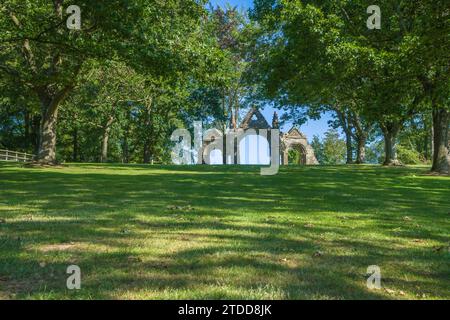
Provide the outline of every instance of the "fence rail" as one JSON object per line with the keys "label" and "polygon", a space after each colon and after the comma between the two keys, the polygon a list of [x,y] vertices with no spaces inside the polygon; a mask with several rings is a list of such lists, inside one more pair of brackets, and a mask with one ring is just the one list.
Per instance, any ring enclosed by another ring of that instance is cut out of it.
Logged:
{"label": "fence rail", "polygon": [[31,154],[24,153],[7,150],[0,149],[0,161],[22,162],[30,162],[34,160],[35,156]]}

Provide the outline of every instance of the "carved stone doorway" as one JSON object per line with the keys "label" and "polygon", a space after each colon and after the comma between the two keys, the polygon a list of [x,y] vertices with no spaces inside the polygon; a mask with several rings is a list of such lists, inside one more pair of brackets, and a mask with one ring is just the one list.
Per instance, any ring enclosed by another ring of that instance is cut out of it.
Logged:
{"label": "carved stone doorway", "polygon": [[289,165],[306,165],[307,163],[307,153],[303,145],[299,144],[294,144],[290,146],[286,153],[283,155],[288,159],[284,158],[284,163],[288,164]]}

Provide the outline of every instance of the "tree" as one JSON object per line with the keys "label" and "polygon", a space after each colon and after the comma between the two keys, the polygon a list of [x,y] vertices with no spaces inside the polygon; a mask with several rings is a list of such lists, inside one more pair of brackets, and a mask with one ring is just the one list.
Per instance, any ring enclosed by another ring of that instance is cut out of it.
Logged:
{"label": "tree", "polygon": [[312,138],[311,146],[314,150],[314,151],[316,158],[320,164],[324,164],[325,162],[325,157],[323,147],[323,145],[319,137],[320,136],[314,135],[313,140]]}
{"label": "tree", "polygon": [[[0,62],[0,71],[6,76],[20,80],[22,86],[28,88],[38,97],[41,108],[41,122],[39,152],[39,161],[47,163],[55,163],[56,127],[59,107],[76,86],[78,77],[88,58],[95,58],[100,60],[122,58],[135,65],[139,60],[140,67],[154,73],[172,73],[188,64],[192,66],[199,59],[197,47],[192,40],[198,38],[199,22],[205,11],[201,4],[193,0],[178,0],[160,1],[137,0],[129,1],[123,0],[107,1],[100,4],[89,0],[81,0],[77,2],[82,14],[82,30],[69,30],[66,26],[66,10],[67,2],[63,0],[40,0],[25,3],[19,0],[4,0],[1,6],[0,24],[2,52]],[[186,41],[176,41],[182,36]]]}
{"label": "tree", "polygon": [[[320,1],[313,1],[317,7],[310,5],[305,5],[300,1],[287,2],[283,1],[257,1],[253,16],[262,24],[260,38],[254,67],[256,71],[255,78],[263,83],[266,96],[278,100],[278,104],[295,109],[309,107],[308,115],[331,111],[336,117],[332,124],[334,128],[341,127],[346,137],[347,153],[347,163],[353,163],[354,153],[354,139],[357,143],[357,156],[356,163],[364,163],[365,142],[374,123],[362,115],[361,110],[366,98],[365,92],[356,89],[362,86],[363,81],[358,73],[362,69],[356,62],[359,54],[356,49],[341,41],[343,23],[336,14],[329,14],[336,11],[336,7]],[[341,46],[340,53],[336,46]]]}
{"label": "tree", "polygon": [[[81,84],[68,101],[73,106],[69,109],[72,115],[83,115],[84,121],[95,128],[101,136],[101,143],[100,162],[107,162],[110,137],[114,126],[119,127],[117,129],[128,128],[130,120],[131,104],[136,103],[140,98],[140,93],[145,89],[145,80],[143,76],[136,73],[133,69],[122,63],[111,61],[104,61],[100,64],[93,61],[89,63],[88,72],[83,73],[80,77]],[[74,135],[74,153],[77,148],[75,142],[78,138],[75,130]],[[77,105],[85,109],[81,112],[77,110]],[[63,109],[67,106],[63,103]]]}
{"label": "tree", "polygon": [[418,3],[404,4],[408,10],[411,27],[408,31],[408,37],[405,37],[403,53],[405,63],[408,63],[411,72],[422,87],[424,99],[427,109],[431,111],[433,122],[433,160],[432,171],[444,174],[450,174],[450,157],[448,144],[449,138],[450,104],[450,34],[450,25],[448,1],[442,0],[425,0]]}
{"label": "tree", "polygon": [[265,87],[266,95],[272,98],[280,98],[294,106],[303,105],[335,106],[337,102],[345,106],[356,105],[359,116],[369,123],[376,122],[383,130],[385,145],[385,165],[397,164],[396,149],[398,135],[406,121],[418,113],[427,102],[434,111],[435,142],[439,147],[435,149],[433,170],[447,171],[448,152],[446,148],[448,117],[449,31],[448,8],[443,1],[424,0],[419,3],[408,1],[380,1],[379,5],[382,9],[383,21],[381,30],[369,30],[366,25],[367,1],[308,1],[260,0],[255,2],[253,17],[262,25],[258,45],[259,49],[255,69]]}
{"label": "tree", "polygon": [[334,129],[330,129],[325,133],[325,137],[323,142],[324,164],[330,165],[341,164],[345,163],[346,145],[345,141],[339,138],[339,133]]}
{"label": "tree", "polygon": [[38,142],[37,136],[39,128],[39,117],[34,107],[37,103],[33,99],[29,99],[29,92],[21,90],[21,88],[16,86],[12,83],[0,80],[0,148],[12,149],[25,152],[32,153],[36,150]]}
{"label": "tree", "polygon": [[138,146],[142,149],[143,163],[152,163],[155,161],[164,161],[170,157],[169,152],[170,134],[176,127],[183,127],[182,117],[179,115],[187,110],[189,94],[189,86],[183,77],[175,81],[154,80],[147,82],[142,101],[137,107],[137,132]]}
{"label": "tree", "polygon": [[323,141],[322,142],[318,136],[314,136],[310,146],[314,149],[315,155],[319,163],[325,165],[331,165],[342,164],[346,162],[346,142],[340,138],[339,134],[337,130],[331,127],[325,134]]}
{"label": "tree", "polygon": [[222,125],[223,128],[228,127],[233,129],[237,129],[239,118],[239,113],[250,93],[252,85],[245,81],[245,75],[248,68],[247,53],[251,44],[253,29],[245,13],[240,12],[237,8],[227,5],[226,8],[218,7],[212,10],[210,18],[214,36],[216,37],[218,45],[225,55],[221,67],[221,78],[216,88],[220,93],[222,107],[224,116],[227,118]]}

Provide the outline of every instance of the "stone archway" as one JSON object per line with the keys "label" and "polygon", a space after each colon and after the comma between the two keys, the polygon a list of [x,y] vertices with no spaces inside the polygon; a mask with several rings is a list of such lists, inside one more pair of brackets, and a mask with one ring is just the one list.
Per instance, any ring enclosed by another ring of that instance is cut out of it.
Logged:
{"label": "stone archway", "polygon": [[[276,112],[274,114],[271,127],[257,107],[253,107],[244,118],[239,127],[224,131],[224,133],[216,129],[209,129],[203,136],[203,144],[202,148],[199,152],[196,162],[205,164],[209,162],[227,164],[256,164],[261,165],[270,164],[272,155],[272,148],[271,129],[279,130],[279,124]],[[287,133],[280,133],[279,148],[280,153],[279,162],[282,166],[289,164],[289,150],[298,150],[297,164],[304,165],[315,165],[319,164],[315,156],[313,147],[309,144],[305,135],[294,127]],[[242,160],[246,157],[245,152],[250,153],[247,147],[240,142],[248,137],[253,137],[252,143],[255,147],[256,159],[248,157],[245,161]],[[223,159],[220,162],[220,153]]]}
{"label": "stone archway", "polygon": [[299,154],[298,164],[303,165],[314,165],[319,164],[315,156],[313,148],[309,144],[305,135],[304,135],[294,127],[288,133],[281,136],[281,161],[283,165],[289,165],[289,151],[294,150],[298,150]]}
{"label": "stone archway", "polygon": [[[201,164],[212,164],[217,165],[224,164],[224,158],[225,160],[224,152],[223,139],[223,134],[217,129],[213,128],[206,131],[203,137],[203,146],[200,152],[199,157],[201,157]],[[220,153],[220,157],[218,156]]]}
{"label": "stone archway", "polygon": [[[291,164],[300,165],[306,165],[307,163],[307,152],[305,148],[302,144],[298,143],[296,144],[292,144],[288,146],[287,150],[283,153],[283,158],[284,156],[283,162],[287,165]],[[294,159],[291,159],[292,157],[291,151],[297,152]]]}

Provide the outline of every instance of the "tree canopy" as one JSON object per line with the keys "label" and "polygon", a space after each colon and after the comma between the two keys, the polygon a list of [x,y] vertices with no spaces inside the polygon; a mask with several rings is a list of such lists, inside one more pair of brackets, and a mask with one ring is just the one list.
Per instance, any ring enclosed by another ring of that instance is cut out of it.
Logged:
{"label": "tree canopy", "polygon": [[399,1],[381,0],[374,6],[366,0],[257,0],[247,13],[229,5],[224,7],[207,6],[207,1],[189,0],[115,0],[103,2],[81,0],[75,5],[64,0],[40,0],[32,1],[4,0],[0,6],[0,146],[37,153],[39,162],[78,161],[165,162],[169,157],[170,133],[176,126],[191,129],[194,121],[202,121],[204,126],[237,129],[242,109],[256,106],[263,108],[269,105],[282,110],[281,122],[302,125],[309,119],[320,119],[324,113],[333,115],[329,127],[342,131],[347,163],[365,163],[367,151],[371,160],[378,151],[369,148],[383,144],[383,164],[398,165],[413,159],[432,162],[432,171],[448,174],[450,163],[449,153],[450,87],[450,25],[448,0]]}

